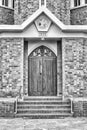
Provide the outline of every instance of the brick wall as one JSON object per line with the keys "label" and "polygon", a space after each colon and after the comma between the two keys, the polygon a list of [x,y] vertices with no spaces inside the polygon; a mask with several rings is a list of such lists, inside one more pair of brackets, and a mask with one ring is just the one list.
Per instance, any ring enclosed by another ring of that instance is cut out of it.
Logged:
{"label": "brick wall", "polygon": [[16,24],[20,24],[24,22],[22,21],[24,21],[36,11],[39,7],[39,0],[15,0],[15,4],[14,13],[14,23]]}
{"label": "brick wall", "polygon": [[82,7],[74,9],[71,10],[71,24],[74,25],[86,25],[87,23],[87,6],[83,6],[85,7]]}
{"label": "brick wall", "polygon": [[65,24],[68,25],[66,24],[70,24],[70,0],[47,0],[47,7],[57,18]]}
{"label": "brick wall", "polygon": [[14,24],[14,10],[3,7],[0,6],[0,24]]}
{"label": "brick wall", "polygon": [[20,88],[23,87],[23,76],[22,78],[23,72],[22,73],[23,69],[23,39],[19,38],[2,38],[4,39],[0,39],[0,97],[4,97],[9,96],[14,97],[18,96],[20,92]]}
{"label": "brick wall", "polygon": [[64,49],[65,56],[64,57],[65,67],[64,65],[65,73],[65,82],[64,95],[66,96],[81,97],[87,97],[87,39],[81,39],[83,38],[74,39],[76,38],[71,39],[67,38],[68,39],[63,39],[63,42],[65,46]]}

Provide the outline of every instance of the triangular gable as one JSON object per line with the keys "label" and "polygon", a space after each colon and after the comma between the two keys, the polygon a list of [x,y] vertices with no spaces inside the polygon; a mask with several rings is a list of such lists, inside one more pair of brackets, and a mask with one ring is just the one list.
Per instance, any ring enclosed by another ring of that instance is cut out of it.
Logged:
{"label": "triangular gable", "polygon": [[64,24],[50,12],[47,8],[43,7],[42,7],[38,10],[30,17],[22,24],[23,29],[24,29],[29,25],[43,13],[54,23],[62,30],[64,28]]}
{"label": "triangular gable", "polygon": [[0,32],[23,32],[24,28],[25,30],[30,24],[31,26],[31,22],[32,24],[34,20],[35,22],[35,18],[36,20],[43,12],[55,25],[56,23],[56,26],[62,30],[60,31],[67,32],[82,32],[80,33],[85,32],[87,32],[87,25],[66,25],[61,22],[58,18],[55,18],[57,17],[48,10],[48,9],[43,6],[44,7],[42,7],[39,9],[25,21],[20,25],[0,25]]}

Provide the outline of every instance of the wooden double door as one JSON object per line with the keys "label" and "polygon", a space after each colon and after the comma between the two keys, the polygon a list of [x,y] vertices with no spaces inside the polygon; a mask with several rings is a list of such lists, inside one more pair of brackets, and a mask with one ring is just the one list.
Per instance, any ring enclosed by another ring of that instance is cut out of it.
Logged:
{"label": "wooden double door", "polygon": [[33,51],[29,57],[28,61],[29,59],[29,95],[32,96],[55,96],[57,93],[57,75],[56,77],[57,72],[56,67],[57,69],[56,58],[56,57],[54,53],[46,47],[44,46],[42,46],[38,48]]}

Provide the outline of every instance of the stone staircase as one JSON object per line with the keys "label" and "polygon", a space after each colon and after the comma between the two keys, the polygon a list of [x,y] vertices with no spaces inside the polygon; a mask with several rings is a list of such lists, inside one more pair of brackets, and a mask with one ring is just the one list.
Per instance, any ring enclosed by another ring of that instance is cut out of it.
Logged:
{"label": "stone staircase", "polygon": [[71,105],[69,100],[62,101],[62,98],[60,97],[27,97],[22,101],[18,101],[17,104],[17,112],[16,117],[27,117],[32,119],[35,118],[58,118],[71,116]]}

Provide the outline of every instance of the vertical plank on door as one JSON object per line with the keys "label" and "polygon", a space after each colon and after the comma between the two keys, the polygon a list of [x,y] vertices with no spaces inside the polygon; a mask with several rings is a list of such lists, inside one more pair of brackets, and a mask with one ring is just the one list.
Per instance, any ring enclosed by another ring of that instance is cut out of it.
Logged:
{"label": "vertical plank on door", "polygon": [[40,74],[40,70],[39,66],[40,68],[40,63],[41,59],[35,57],[33,58],[29,58],[29,78],[30,76],[29,81],[29,95],[33,96],[37,96],[41,95],[42,91],[42,87],[41,89],[42,85],[42,75]]}
{"label": "vertical plank on door", "polygon": [[56,87],[57,83],[56,74],[57,73],[56,68],[56,58],[52,57],[47,58],[49,57],[44,57],[43,60],[43,73],[42,80],[43,84],[42,82],[43,87],[42,85],[43,91],[43,95],[50,96],[55,96],[56,94],[56,90],[57,92]]}

